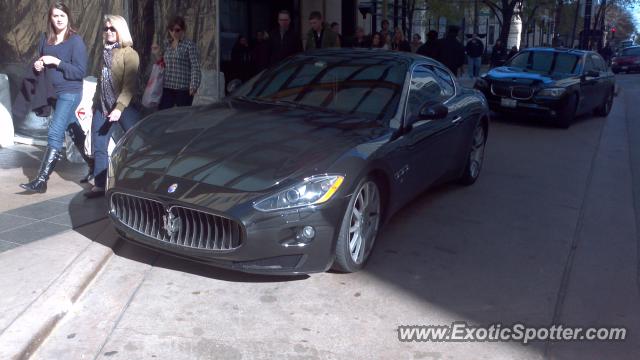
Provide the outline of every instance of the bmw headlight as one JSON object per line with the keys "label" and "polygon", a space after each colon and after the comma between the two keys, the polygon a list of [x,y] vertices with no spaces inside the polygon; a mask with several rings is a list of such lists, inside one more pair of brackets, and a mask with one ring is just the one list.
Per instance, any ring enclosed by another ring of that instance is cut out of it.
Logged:
{"label": "bmw headlight", "polygon": [[331,199],[343,182],[344,177],[337,175],[322,175],[307,178],[302,182],[292,187],[288,188],[254,204],[254,208],[260,211],[272,211],[321,204]]}
{"label": "bmw headlight", "polygon": [[563,95],[566,91],[566,89],[564,88],[545,88],[538,92],[538,96],[553,97],[559,97]]}

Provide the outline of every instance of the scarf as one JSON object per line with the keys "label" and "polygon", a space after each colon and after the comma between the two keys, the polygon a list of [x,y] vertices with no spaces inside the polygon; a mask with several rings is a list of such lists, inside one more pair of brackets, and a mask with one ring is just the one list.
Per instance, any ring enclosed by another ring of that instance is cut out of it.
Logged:
{"label": "scarf", "polygon": [[103,114],[107,116],[116,105],[117,99],[113,82],[113,78],[111,69],[113,60],[113,49],[121,47],[118,42],[105,45],[103,52],[103,65],[101,75],[102,75],[101,88],[101,102]]}

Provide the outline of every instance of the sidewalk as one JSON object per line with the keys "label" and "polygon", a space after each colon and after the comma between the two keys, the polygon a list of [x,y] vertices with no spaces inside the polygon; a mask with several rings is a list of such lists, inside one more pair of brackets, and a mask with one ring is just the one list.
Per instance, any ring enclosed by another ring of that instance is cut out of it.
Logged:
{"label": "sidewalk", "polygon": [[17,184],[26,181],[36,173],[43,152],[34,146],[16,145],[8,148],[0,148],[0,251],[0,269],[3,279],[0,283],[0,306],[3,310],[0,314],[0,359],[27,358],[48,333],[71,307],[112,253],[110,242],[114,237],[99,237],[111,226],[105,219],[106,209],[104,199],[87,200],[82,195],[83,187],[73,180],[81,178],[86,171],[85,165],[61,162],[49,181],[49,188],[46,194],[25,194]]}

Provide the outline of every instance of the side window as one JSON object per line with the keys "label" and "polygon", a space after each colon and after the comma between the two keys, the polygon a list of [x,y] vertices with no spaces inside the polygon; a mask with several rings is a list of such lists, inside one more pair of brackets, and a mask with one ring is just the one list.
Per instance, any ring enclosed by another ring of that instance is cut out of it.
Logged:
{"label": "side window", "polygon": [[594,54],[591,54],[590,56],[592,64],[593,64],[593,69],[599,72],[603,71],[604,69],[599,65],[601,65],[599,61],[598,56]]}
{"label": "side window", "polygon": [[442,101],[442,88],[439,84],[434,73],[428,68],[424,66],[417,66],[414,70],[412,74],[408,97],[406,113],[406,117],[410,118],[418,114],[419,110],[426,103],[435,104]]}
{"label": "side window", "polygon": [[586,56],[585,59],[584,71],[585,73],[588,71],[592,70],[596,70],[592,60],[590,56]]}
{"label": "side window", "polygon": [[455,89],[454,82],[449,73],[442,69],[434,66],[433,70],[442,89],[442,97],[443,95],[442,102],[454,95]]}
{"label": "side window", "polygon": [[603,72],[607,70],[607,67],[602,57],[594,54],[592,56],[597,68],[599,69],[599,71]]}

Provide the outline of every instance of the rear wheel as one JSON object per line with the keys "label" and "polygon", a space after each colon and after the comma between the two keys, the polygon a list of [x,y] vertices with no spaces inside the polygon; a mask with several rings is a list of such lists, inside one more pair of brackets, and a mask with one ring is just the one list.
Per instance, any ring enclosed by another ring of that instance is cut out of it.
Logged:
{"label": "rear wheel", "polygon": [[379,189],[374,180],[366,176],[359,184],[350,202],[343,218],[336,246],[333,269],[343,272],[355,272],[362,269],[371,252],[377,236],[381,218],[381,199]]}
{"label": "rear wheel", "polygon": [[613,89],[611,89],[607,94],[607,95],[603,101],[603,103],[593,112],[598,116],[607,117],[610,112],[612,107],[614,95]]}
{"label": "rear wheel", "polygon": [[472,185],[478,178],[484,161],[484,157],[486,140],[486,130],[482,123],[479,121],[474,130],[471,147],[464,170],[459,182],[464,185]]}

